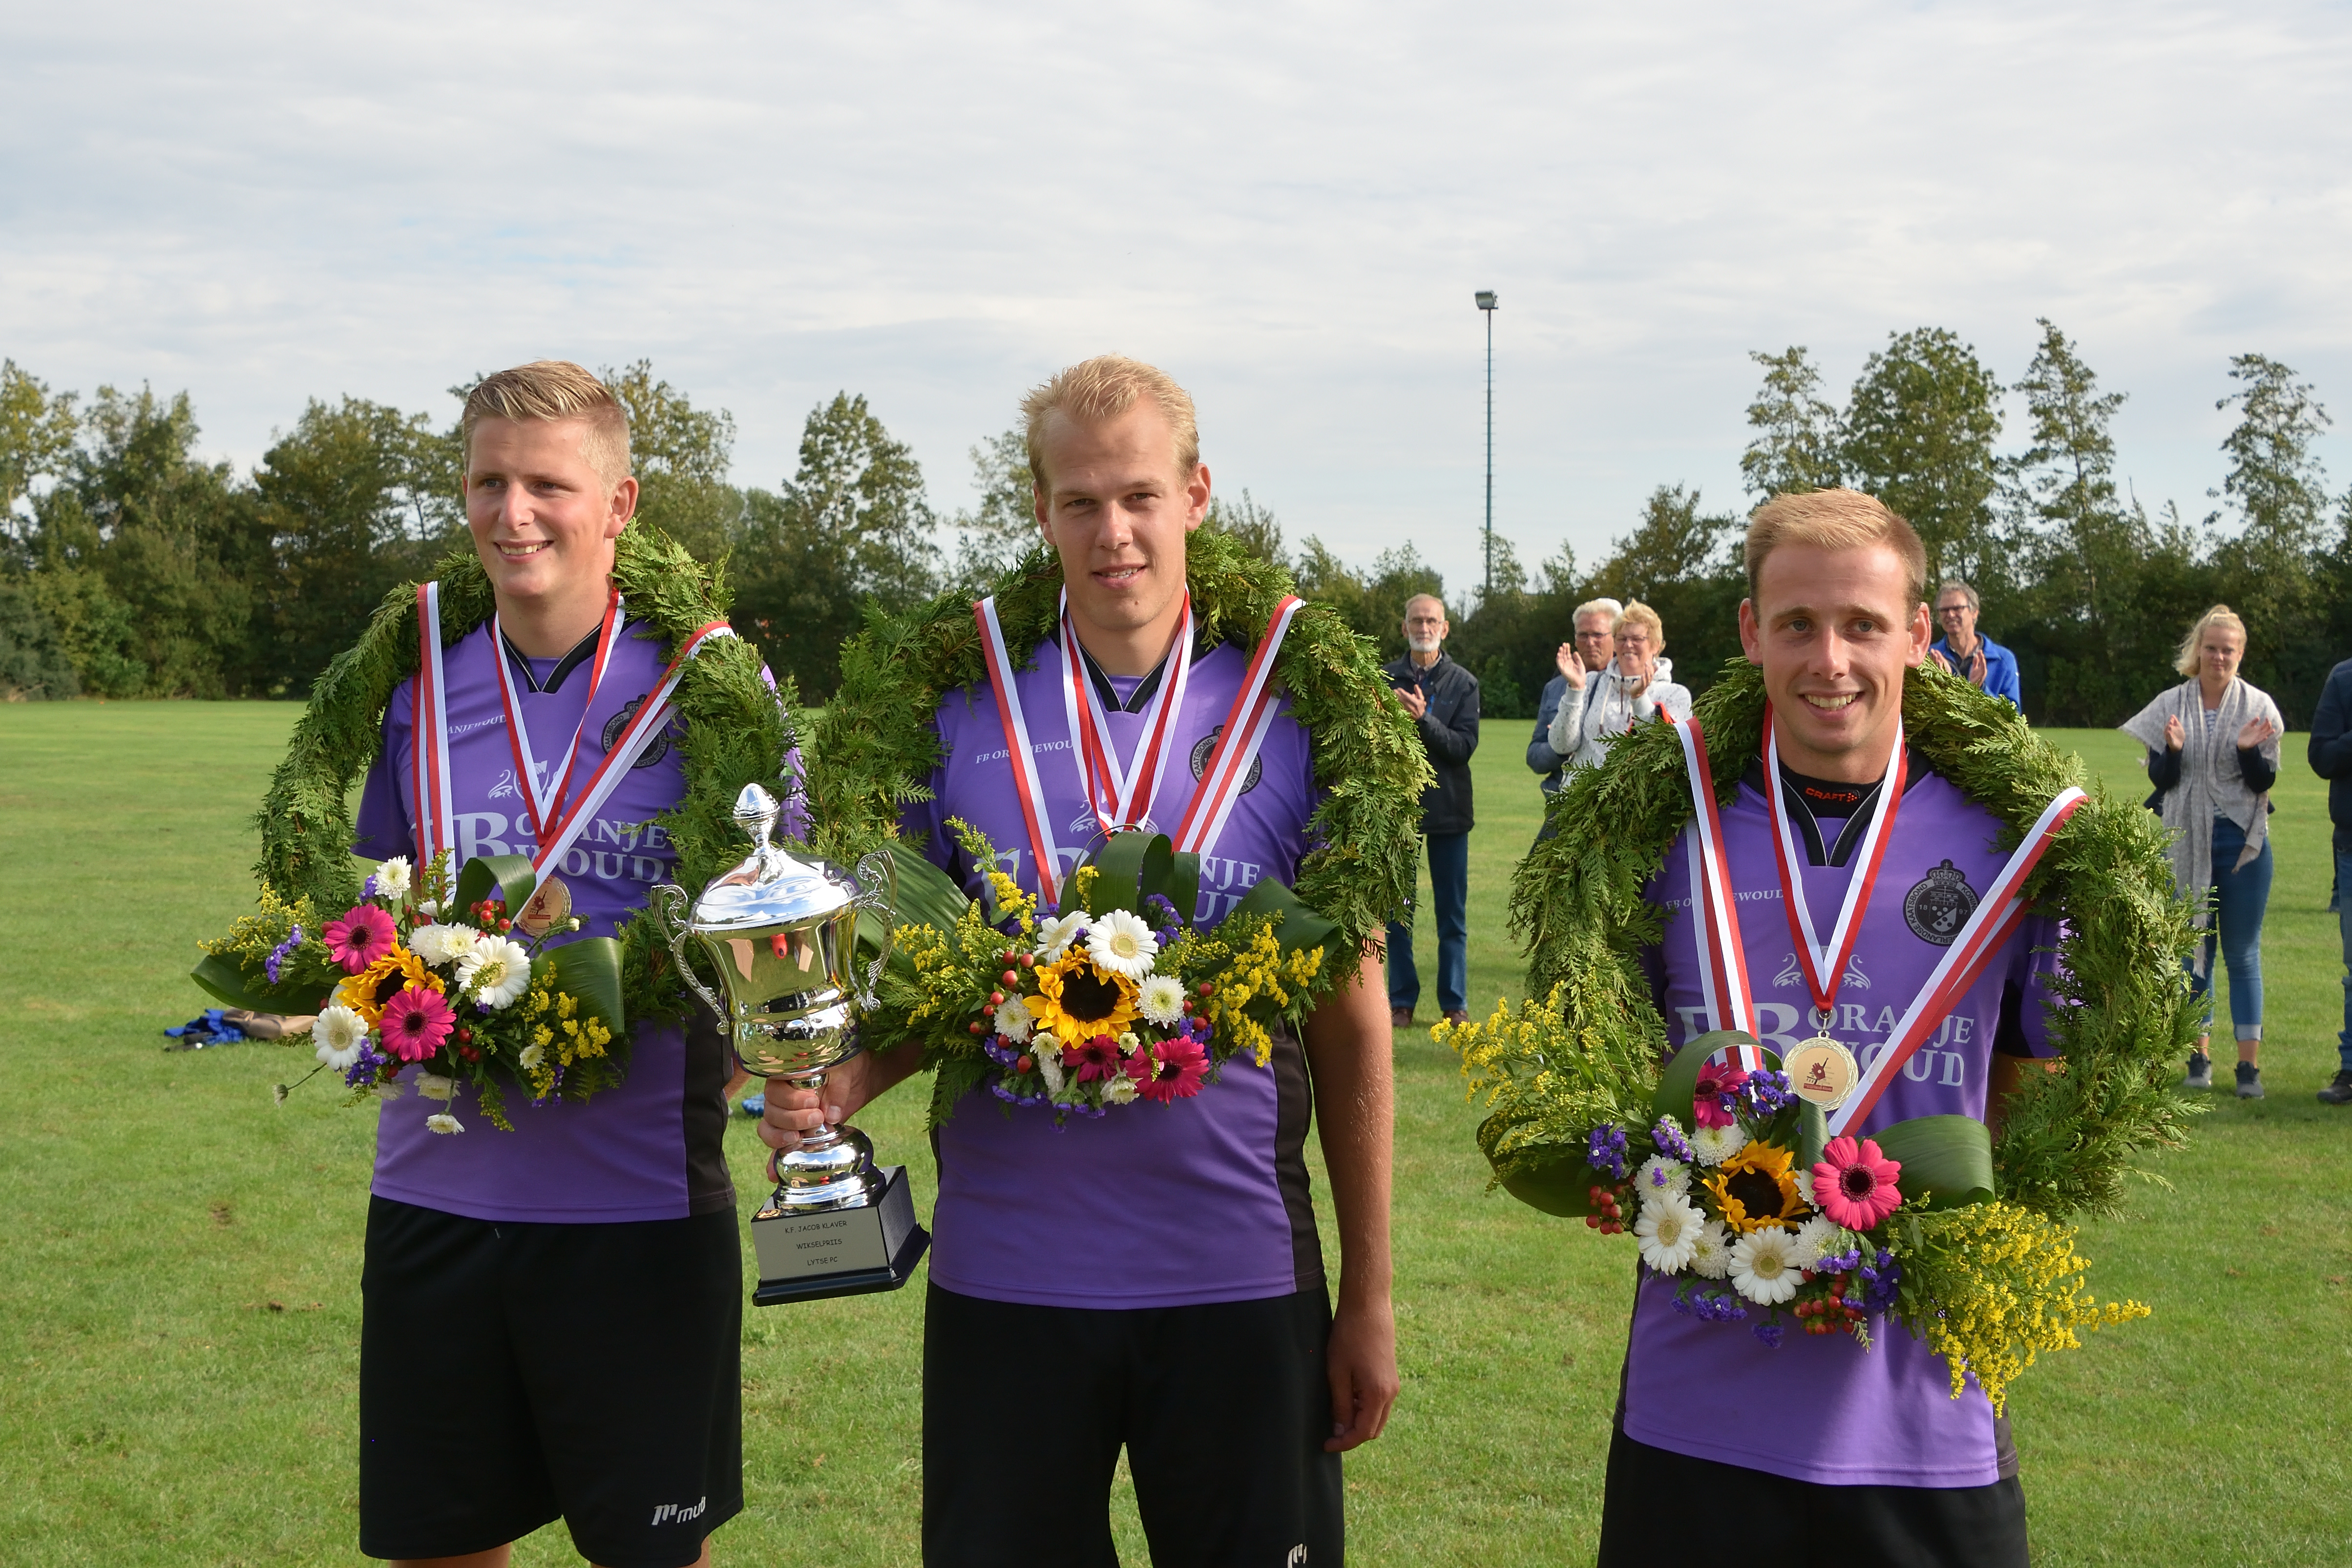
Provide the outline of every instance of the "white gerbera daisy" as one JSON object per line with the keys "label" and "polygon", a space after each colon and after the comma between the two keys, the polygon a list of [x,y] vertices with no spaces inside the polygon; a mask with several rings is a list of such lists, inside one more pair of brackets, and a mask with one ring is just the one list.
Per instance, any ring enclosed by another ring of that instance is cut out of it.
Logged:
{"label": "white gerbera daisy", "polygon": [[1675,1194],[1645,1201],[1633,1228],[1643,1262],[1661,1274],[1675,1274],[1692,1262],[1699,1236],[1706,1225],[1705,1216],[1684,1197]]}
{"label": "white gerbera daisy", "polygon": [[1087,952],[1097,967],[1139,981],[1150,975],[1158,946],[1157,937],[1140,917],[1127,910],[1115,910],[1097,919],[1088,931]]}
{"label": "white gerbera daisy", "polygon": [[1136,1082],[1122,1072],[1114,1075],[1105,1083],[1102,1097],[1106,1103],[1122,1104],[1136,1099]]}
{"label": "white gerbera daisy", "polygon": [[1045,1081],[1049,1097],[1058,1099],[1062,1094],[1065,1083],[1065,1075],[1061,1063],[1061,1048],[1058,1040],[1049,1034],[1034,1036],[1031,1042],[1031,1053],[1040,1073]]}
{"label": "white gerbera daisy", "polygon": [[1045,921],[1038,927],[1036,957],[1039,964],[1050,964],[1062,957],[1076,932],[1087,925],[1089,918],[1082,909]]}
{"label": "white gerbera daisy", "polygon": [[1183,1019],[1184,988],[1181,981],[1171,976],[1155,975],[1144,982],[1140,988],[1139,1011],[1146,1019],[1163,1028],[1174,1028]]}
{"label": "white gerbera daisy", "polygon": [[1810,1166],[1800,1166],[1791,1172],[1794,1185],[1801,1199],[1810,1206],[1813,1204],[1813,1176]]}
{"label": "white gerbera daisy", "polygon": [[1815,1215],[1798,1228],[1796,1261],[1801,1269],[1811,1269],[1825,1252],[1843,1251],[1843,1230],[1822,1216]]}
{"label": "white gerbera daisy", "polygon": [[420,1097],[443,1102],[448,1102],[454,1094],[455,1080],[449,1076],[433,1073],[420,1073],[415,1080],[416,1091]]}
{"label": "white gerbera daisy", "polygon": [[445,1113],[431,1114],[426,1119],[425,1124],[428,1130],[436,1134],[450,1134],[463,1133],[464,1127],[454,1116]]}
{"label": "white gerbera daisy", "polygon": [[1667,1195],[1681,1195],[1688,1191],[1692,1173],[1687,1165],[1663,1155],[1653,1155],[1641,1164],[1635,1178],[1635,1190],[1645,1203]]}
{"label": "white gerbera daisy", "polygon": [[476,999],[497,1009],[505,1007],[521,996],[528,988],[530,977],[530,959],[525,948],[509,939],[485,938],[458,958],[457,974],[462,985],[469,988]]}
{"label": "white gerbera daisy", "polygon": [[378,896],[396,900],[405,896],[412,887],[412,865],[405,856],[396,856],[383,862],[375,873],[375,882]]}
{"label": "white gerbera daisy", "polygon": [[323,1009],[312,1028],[317,1059],[326,1067],[337,1071],[346,1071],[357,1061],[368,1035],[366,1021],[352,1009],[338,1005]]}
{"label": "white gerbera daisy", "polygon": [[1728,1127],[1697,1126],[1687,1137],[1696,1161],[1702,1166],[1716,1166],[1738,1153],[1749,1140],[1740,1128],[1736,1125]]}
{"label": "white gerbera daisy", "polygon": [[436,923],[415,926],[411,933],[406,946],[429,966],[439,967],[453,964],[475,946],[481,934],[473,927],[462,925]]}
{"label": "white gerbera daisy", "polygon": [[1034,1019],[1023,997],[1013,993],[998,1006],[994,1018],[994,1029],[996,1033],[1013,1044],[1020,1044],[1028,1040],[1034,1027]]}
{"label": "white gerbera daisy", "polygon": [[1725,1228],[1720,1221],[1709,1221],[1699,1229],[1693,1241],[1693,1253],[1689,1265],[1693,1272],[1704,1278],[1721,1279],[1728,1273],[1730,1254]]}
{"label": "white gerbera daisy", "polygon": [[1795,1233],[1778,1226],[1745,1234],[1730,1249],[1729,1278],[1738,1293],[1761,1305],[1775,1305],[1793,1297],[1800,1282],[1801,1266],[1798,1260],[1798,1239]]}

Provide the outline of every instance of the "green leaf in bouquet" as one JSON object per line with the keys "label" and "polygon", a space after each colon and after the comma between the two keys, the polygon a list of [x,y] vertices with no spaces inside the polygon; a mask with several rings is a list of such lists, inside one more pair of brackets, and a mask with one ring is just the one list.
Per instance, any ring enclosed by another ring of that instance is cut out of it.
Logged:
{"label": "green leaf in bouquet", "polygon": [[1896,1185],[1907,1207],[1916,1204],[1930,1211],[1958,1207],[1991,1199],[1994,1195],[1994,1170],[1990,1131],[1983,1123],[1966,1115],[1937,1115],[1903,1120],[1873,1134],[1883,1155],[1902,1166]]}
{"label": "green leaf in bouquet", "polygon": [[189,976],[199,988],[227,1007],[276,1014],[299,1015],[319,1012],[333,989],[320,990],[315,982],[287,982],[273,986],[259,977],[249,976],[232,960],[219,955],[206,955]]}
{"label": "green leaf in bouquet", "polygon": [[[626,1023],[622,998],[622,946],[615,938],[584,937],[542,952],[541,957],[550,965],[555,988],[574,996],[583,1009],[598,1017],[617,1038],[625,1034]],[[470,862],[467,869],[482,862]]]}
{"label": "green leaf in bouquet", "polygon": [[1503,1188],[1513,1197],[1541,1212],[1561,1218],[1581,1218],[1593,1212],[1589,1192],[1596,1181],[1602,1179],[1579,1154],[1564,1149],[1539,1164],[1525,1165],[1497,1176]]}
{"label": "green leaf in bouquet", "polygon": [[[925,925],[943,933],[952,932],[972,902],[951,878],[905,841],[894,839],[884,847],[894,867],[893,913],[899,926]],[[870,952],[880,949],[881,923],[860,918],[857,933],[858,946]],[[902,949],[893,946],[894,958]]]}
{"label": "green leaf in bouquet", "polygon": [[453,896],[457,907],[443,912],[446,916],[463,920],[482,900],[495,896],[502,901],[509,919],[521,913],[536,885],[536,876],[529,858],[514,854],[470,858],[460,870]]}
{"label": "green leaf in bouquet", "polygon": [[1163,877],[1172,852],[1165,836],[1131,831],[1114,834],[1090,858],[1098,874],[1090,894],[1090,914],[1099,915],[1114,908],[1139,912],[1147,877]]}
{"label": "green leaf in bouquet", "polygon": [[1820,1106],[1811,1102],[1799,1098],[1795,1113],[1795,1163],[1798,1169],[1808,1170],[1820,1160],[1828,1138],[1825,1117]]}
{"label": "green leaf in bouquet", "polygon": [[1290,887],[1276,879],[1268,878],[1258,881],[1226,916],[1227,922],[1247,916],[1278,916],[1273,931],[1279,947],[1286,955],[1303,949],[1328,946],[1339,926],[1301,902]]}

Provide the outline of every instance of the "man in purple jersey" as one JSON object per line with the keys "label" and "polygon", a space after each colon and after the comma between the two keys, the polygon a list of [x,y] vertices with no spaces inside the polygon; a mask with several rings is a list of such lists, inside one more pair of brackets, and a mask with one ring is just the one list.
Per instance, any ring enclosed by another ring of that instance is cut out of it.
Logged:
{"label": "man in purple jersey", "polygon": [[[1784,1054],[1804,1036],[1827,1032],[1870,1068],[2003,865],[1998,820],[1910,754],[1896,800],[1881,800],[1892,772],[1906,671],[1927,656],[1924,549],[1907,524],[1872,497],[1842,490],[1778,497],[1756,512],[1745,545],[1751,592],[1738,611],[1744,649],[1763,672],[1779,751],[1779,792],[1795,835],[1805,915],[1822,938],[1849,898],[1869,894],[1826,1008],[1811,990],[1776,853],[1764,759],[1751,760],[1737,799],[1720,812],[1726,857],[1760,1031]],[[1896,1323],[1881,1331],[1867,1354],[1844,1336],[1793,1336],[1775,1348],[1738,1328],[1675,1313],[1672,1282],[1651,1275],[1637,1293],[1609,1464],[1599,1561],[1606,1566],[1650,1563],[1696,1500],[1727,1521],[1780,1521],[1734,1555],[1765,1564],[1831,1558],[1868,1563],[2017,1565],[2027,1563],[2024,1500],[2007,1427],[1973,1384],[1954,1400],[1943,1362]],[[1909,1117],[1955,1113],[1995,1121],[2026,1059],[2042,1054],[2046,925],[2029,919],[1932,1030],[1853,1134],[1862,1136]],[[1684,834],[1649,890],[1667,914],[1664,939],[1643,956],[1675,1048],[1718,1025],[1696,944],[1691,838]],[[1873,812],[1890,810],[1874,876],[1856,854]]]}
{"label": "man in purple jersey", "polygon": [[[1196,1097],[1056,1124],[1052,1111],[969,1096],[935,1134],[940,1173],[926,1328],[923,1536],[929,1564],[1114,1565],[1107,1494],[1124,1446],[1156,1564],[1295,1564],[1342,1562],[1340,1453],[1379,1435],[1398,1389],[1388,1253],[1391,1044],[1376,959],[1364,961],[1262,1068],[1244,1053]],[[935,799],[906,812],[904,834],[976,893],[980,878],[945,826],[958,817],[986,831],[1024,888],[1037,893],[1041,855],[1066,872],[1100,827],[1099,806],[1077,765],[1061,683],[1073,675],[1094,686],[1118,768],[1141,758],[1154,701],[1181,693],[1156,793],[1137,802],[1140,817],[1171,833],[1187,812],[1251,658],[1248,645],[1177,646],[1187,599],[1186,535],[1202,521],[1211,494],[1188,396],[1154,368],[1108,356],[1065,371],[1025,400],[1036,509],[1044,537],[1059,555],[1075,644],[1012,650],[1013,691],[1045,806],[1042,844],[1031,836],[996,695],[984,685],[950,694],[937,711],[942,760],[929,781]],[[1221,918],[1256,879],[1295,877],[1318,797],[1307,737],[1284,702],[1204,856],[1196,917]],[[1342,1249],[1336,1315],[1328,1304],[1303,1149],[1310,1113],[1319,1117]],[[915,1071],[920,1053],[912,1045],[839,1069],[826,1083],[834,1117],[854,1111]],[[782,1148],[817,1122],[814,1095],[771,1093],[761,1135]]]}
{"label": "man in purple jersey", "polygon": [[[512,1541],[562,1516],[579,1552],[599,1564],[676,1568],[709,1562],[709,1532],[740,1510],[740,1263],[732,1186],[721,1146],[731,1056],[719,1030],[700,1015],[691,1030],[638,1023],[625,1081],[584,1104],[506,1100],[514,1132],[496,1131],[462,1102],[404,1093],[382,1106],[365,1252],[360,1396],[362,1551],[399,1562],[504,1568]],[[467,523],[495,597],[497,617],[445,649],[444,706],[456,858],[511,852],[542,859],[541,889],[559,883],[587,934],[608,936],[668,873],[675,853],[649,820],[675,805],[684,789],[677,752],[667,733],[614,753],[665,668],[659,643],[636,635],[611,585],[615,542],[635,511],[626,417],[610,391],[579,365],[547,361],[492,375],[470,392],[464,413]],[[386,712],[383,754],[367,779],[355,851],[373,859],[416,852],[415,691],[404,685]],[[568,845],[542,844],[538,797],[563,776],[570,757],[571,799],[591,802]],[[436,1136],[425,1117],[446,1108],[475,1130]]]}

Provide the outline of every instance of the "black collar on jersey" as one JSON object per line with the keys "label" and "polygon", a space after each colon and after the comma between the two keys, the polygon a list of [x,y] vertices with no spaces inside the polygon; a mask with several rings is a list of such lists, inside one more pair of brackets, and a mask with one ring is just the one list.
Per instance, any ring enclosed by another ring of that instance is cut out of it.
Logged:
{"label": "black collar on jersey", "polygon": [[571,672],[594,655],[602,627],[592,632],[560,659],[542,685],[536,676],[530,661],[501,630],[499,635],[506,653],[522,675],[530,690],[535,693],[553,694],[558,691]]}
{"label": "black collar on jersey", "polygon": [[[1169,661],[1165,654],[1123,702],[1119,697],[1110,678],[1079,640],[1074,638],[1088,679],[1106,712],[1141,712],[1160,688],[1167,672]],[[1204,637],[1196,632],[1192,655],[1196,663],[1207,650]]]}
{"label": "black collar on jersey", "polygon": [[[1796,772],[1784,762],[1780,768],[1784,800],[1791,804],[1790,818],[1803,841],[1809,865],[1845,866],[1867,832],[1871,813],[1885,777],[1864,785],[1818,779]],[[1927,775],[1927,767],[1916,749],[1906,748],[1906,794]],[[1761,795],[1766,791],[1761,757],[1751,759],[1742,776],[1743,783]],[[1825,841],[1820,821],[1844,819],[1833,840]]]}

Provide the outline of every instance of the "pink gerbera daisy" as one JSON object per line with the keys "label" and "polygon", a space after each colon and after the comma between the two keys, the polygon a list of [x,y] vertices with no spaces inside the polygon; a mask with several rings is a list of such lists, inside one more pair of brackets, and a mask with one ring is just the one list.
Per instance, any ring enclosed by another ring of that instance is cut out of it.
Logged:
{"label": "pink gerbera daisy", "polygon": [[1833,1223],[1852,1231],[1866,1233],[1900,1206],[1902,1198],[1895,1184],[1901,1170],[1900,1163],[1885,1157],[1875,1141],[1843,1135],[1830,1141],[1822,1151],[1822,1159],[1813,1166],[1813,1198],[1816,1207]]}
{"label": "pink gerbera daisy", "polygon": [[435,1056],[454,1026],[455,1016],[440,992],[413,984],[398,992],[384,1005],[378,1026],[387,1051],[403,1061],[423,1061]]}
{"label": "pink gerbera daisy", "polygon": [[341,919],[327,922],[323,934],[331,957],[348,974],[358,974],[392,950],[396,942],[396,928],[389,912],[369,904],[352,908]]}
{"label": "pink gerbera daisy", "polygon": [[1108,1080],[1120,1071],[1122,1064],[1117,1041],[1110,1035],[1099,1033],[1064,1051],[1064,1066],[1075,1069],[1081,1082]]}
{"label": "pink gerbera daisy", "polygon": [[1697,1125],[1719,1128],[1734,1126],[1736,1118],[1725,1102],[1744,1085],[1748,1076],[1745,1070],[1733,1064],[1710,1062],[1700,1069],[1696,1082],[1694,1103],[1694,1116]]}
{"label": "pink gerbera daisy", "polygon": [[1200,1093],[1205,1074],[1206,1054],[1201,1045],[1185,1034],[1154,1043],[1128,1060],[1125,1071],[1136,1081],[1138,1094],[1164,1103]]}

